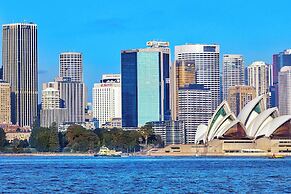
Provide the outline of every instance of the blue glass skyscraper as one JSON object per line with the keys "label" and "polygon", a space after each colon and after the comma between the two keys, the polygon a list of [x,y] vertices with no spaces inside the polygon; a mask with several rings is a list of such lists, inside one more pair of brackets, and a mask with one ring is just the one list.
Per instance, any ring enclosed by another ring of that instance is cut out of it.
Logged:
{"label": "blue glass skyscraper", "polygon": [[122,127],[138,127],[143,126],[146,122],[155,121],[162,121],[171,119],[170,118],[169,81],[170,51],[167,42],[161,42],[151,41],[147,43],[148,47],[149,48],[128,50],[121,51],[121,60],[122,106]]}

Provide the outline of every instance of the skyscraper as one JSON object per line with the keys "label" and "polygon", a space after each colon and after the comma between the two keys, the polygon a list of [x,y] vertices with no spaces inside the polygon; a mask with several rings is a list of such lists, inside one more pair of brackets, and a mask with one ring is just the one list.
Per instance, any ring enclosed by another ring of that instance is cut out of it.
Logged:
{"label": "skyscraper", "polygon": [[3,123],[8,123],[8,125],[11,121],[11,112],[10,95],[10,87],[9,83],[5,82],[0,80],[0,124]]}
{"label": "skyscraper", "polygon": [[13,124],[17,124],[21,126],[31,126],[33,123],[37,116],[38,90],[38,74],[37,29],[37,25],[30,23],[16,23],[14,24],[7,24],[3,25],[2,57],[3,71],[3,78],[11,85],[11,119]]}
{"label": "skyscraper", "polygon": [[228,96],[227,100],[229,105],[232,112],[237,116],[246,104],[256,97],[256,93],[255,89],[251,86],[248,86],[242,85],[240,86],[233,86],[229,87],[228,92]]}
{"label": "skyscraper", "polygon": [[170,119],[169,81],[170,48],[168,48],[169,44],[168,42],[163,42],[149,41],[147,44],[149,48],[128,50],[121,51],[121,60],[122,104],[122,127],[134,127],[141,126],[150,121],[161,121]]}
{"label": "skyscraper", "polygon": [[287,49],[282,52],[273,55],[273,65],[272,63],[273,71],[273,90],[271,98],[272,98],[271,101],[273,107],[275,107],[279,106],[278,88],[278,75],[280,71],[280,69],[284,66],[291,66],[291,49]]}
{"label": "skyscraper", "polygon": [[219,103],[220,99],[220,88],[219,65],[219,57],[220,53],[219,49],[219,45],[211,44],[187,44],[185,45],[175,46],[175,59],[184,60],[189,60],[194,61],[195,65],[196,73],[196,84],[203,84],[205,88],[208,88],[211,92],[212,106],[211,104],[212,112],[214,112]]}
{"label": "skyscraper", "polygon": [[71,78],[71,81],[76,82],[83,82],[83,71],[82,58],[82,54],[78,52],[63,52],[65,53],[61,53],[59,59],[60,64],[59,75],[61,77],[67,78]]}
{"label": "skyscraper", "polygon": [[178,116],[178,92],[179,88],[185,87],[187,85],[196,83],[195,65],[194,61],[182,60],[175,60],[174,64],[171,67],[171,71],[170,69],[171,75],[170,74],[171,92],[171,112],[172,120],[177,120]]}
{"label": "skyscraper", "polygon": [[56,83],[60,92],[60,100],[61,106],[62,108],[66,108],[68,112],[68,117],[66,121],[66,122],[73,123],[84,122],[85,120],[85,87],[83,82],[75,82],[70,80],[70,78],[56,78]]}
{"label": "skyscraper", "polygon": [[282,67],[279,73],[278,81],[279,85],[279,110],[282,115],[291,115],[291,66],[285,66],[283,67]]}
{"label": "skyscraper", "polygon": [[60,108],[60,94],[59,90],[56,89],[51,87],[48,87],[42,91],[42,109],[49,109]]}
{"label": "skyscraper", "polygon": [[227,55],[223,55],[223,71],[222,80],[223,96],[223,100],[227,100],[228,91],[229,87],[239,85],[244,85],[244,66],[243,59],[242,55],[226,54]]}
{"label": "skyscraper", "polygon": [[102,78],[101,83],[95,83],[94,86],[92,93],[92,97],[93,103],[92,107],[93,111],[93,118],[97,119],[99,122],[99,127],[103,124],[110,121],[115,118],[121,118],[121,85],[120,81],[121,77],[120,74],[104,74],[106,75],[102,75]]}
{"label": "skyscraper", "polygon": [[178,120],[183,121],[185,125],[186,143],[190,144],[195,142],[195,136],[197,129],[198,125],[203,124],[208,124],[208,120],[210,119],[212,114],[211,105],[212,104],[211,97],[211,91],[200,84],[191,84],[179,89],[178,92],[178,96],[179,100],[178,105],[179,106],[178,111]]}
{"label": "skyscraper", "polygon": [[269,89],[272,82],[271,71],[271,66],[262,61],[256,61],[249,65],[248,68],[248,84],[256,89],[256,96],[265,95],[269,95]]}

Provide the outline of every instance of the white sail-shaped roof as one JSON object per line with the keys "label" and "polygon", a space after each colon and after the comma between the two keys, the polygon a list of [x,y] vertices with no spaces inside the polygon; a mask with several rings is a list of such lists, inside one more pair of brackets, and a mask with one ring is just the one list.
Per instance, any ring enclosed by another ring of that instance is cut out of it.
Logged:
{"label": "white sail-shaped roof", "polygon": [[227,102],[228,101],[223,101],[218,107],[214,113],[211,119],[208,124],[207,137],[209,137],[209,134],[213,134],[213,130],[214,132],[215,130],[223,120],[225,116],[232,112],[231,111],[229,106]]}
{"label": "white sail-shaped roof", "polygon": [[234,114],[232,113],[228,113],[224,118],[223,116],[223,120],[221,120],[217,126],[208,134],[208,141],[212,140],[216,135],[217,134],[226,127],[232,122],[236,119]]}
{"label": "white sail-shaped roof", "polygon": [[264,95],[260,95],[262,96],[259,96],[254,99],[247,104],[246,105],[239,114],[237,118],[243,123],[246,128],[248,128],[248,127],[253,120],[263,111],[265,110],[265,106],[263,101]]}
{"label": "white sail-shaped roof", "polygon": [[195,144],[197,144],[202,141],[203,141],[204,144],[206,141],[207,129],[208,127],[206,125],[202,124],[200,124],[197,128],[195,136]]}
{"label": "white sail-shaped roof", "polygon": [[273,120],[275,118],[279,116],[278,108],[276,107],[272,108],[271,108],[264,111],[257,116],[256,119],[253,120],[247,128],[246,131],[248,136],[253,137],[255,137],[256,133],[261,129],[269,122]]}
{"label": "white sail-shaped roof", "polygon": [[246,130],[243,124],[244,123],[239,122],[241,121],[237,119],[233,121],[229,124],[229,125],[225,127],[217,133],[214,137],[215,138],[219,138],[224,136],[226,132],[227,132],[236,125],[239,125],[242,129],[245,137],[246,133],[245,130],[246,132]]}
{"label": "white sail-shaped roof", "polygon": [[256,138],[261,136],[270,137],[270,135],[271,135],[282,125],[288,121],[290,121],[291,119],[291,115],[283,115],[285,116],[280,116],[274,119],[268,123],[260,130],[259,130],[255,136]]}

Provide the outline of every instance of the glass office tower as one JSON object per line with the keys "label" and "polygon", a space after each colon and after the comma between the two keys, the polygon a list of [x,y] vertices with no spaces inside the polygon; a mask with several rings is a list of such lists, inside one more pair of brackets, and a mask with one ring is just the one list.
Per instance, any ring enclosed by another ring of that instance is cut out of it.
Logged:
{"label": "glass office tower", "polygon": [[150,47],[143,49],[138,49],[121,51],[122,97],[122,127],[138,127],[143,126],[146,122],[155,121],[162,121],[170,119],[169,87],[169,72],[170,52],[167,42],[161,42],[151,41],[146,44]]}

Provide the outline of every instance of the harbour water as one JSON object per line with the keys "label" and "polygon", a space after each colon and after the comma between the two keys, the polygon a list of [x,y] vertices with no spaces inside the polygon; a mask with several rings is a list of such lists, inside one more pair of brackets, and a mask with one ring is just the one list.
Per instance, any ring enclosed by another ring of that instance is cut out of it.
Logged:
{"label": "harbour water", "polygon": [[72,157],[68,156],[60,157],[23,156],[25,157],[0,157],[0,191],[10,193],[286,193],[291,192],[291,158],[278,159],[258,158],[226,157],[139,157],[117,158]]}

